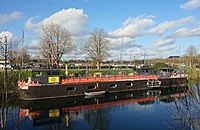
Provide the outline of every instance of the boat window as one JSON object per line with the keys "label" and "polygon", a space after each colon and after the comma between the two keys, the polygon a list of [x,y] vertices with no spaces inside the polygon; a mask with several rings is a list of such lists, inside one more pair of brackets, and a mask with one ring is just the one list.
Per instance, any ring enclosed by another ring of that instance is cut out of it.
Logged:
{"label": "boat window", "polygon": [[133,87],[135,85],[132,83],[128,83],[127,82],[126,87]]}
{"label": "boat window", "polygon": [[52,75],[59,75],[59,71],[52,71]]}
{"label": "boat window", "polygon": [[117,88],[117,84],[112,84],[111,83],[110,88]]}
{"label": "boat window", "polygon": [[88,86],[88,88],[89,90],[94,89],[96,89],[96,86]]}
{"label": "boat window", "polygon": [[37,71],[39,72],[33,72],[33,77],[44,77],[48,75],[48,73],[46,72],[41,72]]}
{"label": "boat window", "polygon": [[75,91],[76,89],[76,87],[67,87],[67,91]]}

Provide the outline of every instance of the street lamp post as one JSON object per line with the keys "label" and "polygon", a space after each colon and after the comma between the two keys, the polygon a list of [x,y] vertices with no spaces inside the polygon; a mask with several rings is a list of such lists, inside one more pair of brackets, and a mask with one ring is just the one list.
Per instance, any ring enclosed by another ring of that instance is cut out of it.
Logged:
{"label": "street lamp post", "polygon": [[23,69],[24,59],[24,53],[23,49],[24,37],[24,31],[22,29],[22,42],[21,46],[22,52],[22,61],[21,66]]}

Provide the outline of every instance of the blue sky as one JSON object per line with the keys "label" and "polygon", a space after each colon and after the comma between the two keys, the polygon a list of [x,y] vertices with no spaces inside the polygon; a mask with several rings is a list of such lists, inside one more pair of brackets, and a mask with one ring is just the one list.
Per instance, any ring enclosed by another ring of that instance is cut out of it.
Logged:
{"label": "blue sky", "polygon": [[[45,24],[56,23],[61,25],[71,32],[73,39],[78,48],[81,48],[91,29],[96,28],[103,28],[108,34],[108,38],[110,41],[110,52],[111,56],[107,60],[120,60],[120,54],[123,50],[123,58],[126,59],[134,58],[138,59],[146,55],[147,58],[163,58],[174,55],[184,54],[188,46],[193,45],[199,49],[200,45],[200,0],[34,0],[30,1],[26,0],[0,0],[0,35],[6,35],[10,36],[15,44],[15,47],[20,47],[21,42],[22,28],[25,32],[24,45],[28,50],[32,57],[37,57],[38,53],[38,40],[40,32],[39,30],[41,26]],[[66,55],[62,59],[70,59],[74,58],[83,59],[87,57],[78,50]]]}

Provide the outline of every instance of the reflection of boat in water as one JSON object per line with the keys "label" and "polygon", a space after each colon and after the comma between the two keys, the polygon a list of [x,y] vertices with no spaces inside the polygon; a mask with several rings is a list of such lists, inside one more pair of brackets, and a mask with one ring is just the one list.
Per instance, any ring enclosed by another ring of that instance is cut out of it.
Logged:
{"label": "reflection of boat in water", "polygon": [[[152,105],[156,101],[161,101],[168,103],[167,100],[169,98],[171,103],[176,97],[185,96],[188,88],[187,87],[164,88],[157,89],[141,90],[124,92],[110,93],[106,93],[102,95],[92,97],[90,96],[80,96],[63,98],[40,100],[26,101],[28,100],[20,100],[20,111],[19,115],[21,118],[28,117],[33,120],[33,126],[53,124],[65,123],[65,127],[72,125],[74,121],[84,120],[83,118],[92,124],[94,124],[94,118],[99,121],[103,123],[96,128],[102,128],[102,126],[106,126],[104,123],[107,122],[106,113],[117,107],[122,107],[128,104],[133,109],[138,106],[148,106]],[[103,116],[101,120],[100,115]],[[98,115],[98,120],[97,118]]]}
{"label": "reflection of boat in water", "polygon": [[148,96],[160,96],[161,94],[161,90],[148,90],[147,93]]}
{"label": "reflection of boat in water", "polygon": [[87,96],[96,96],[100,95],[105,94],[105,91],[99,91],[95,92],[85,92],[83,93]]}
{"label": "reflection of boat in water", "polygon": [[[187,87],[177,87],[175,88],[165,88],[153,90],[142,90],[125,92],[111,93],[107,93],[103,95],[93,97],[85,98],[85,96],[80,96],[64,98],[54,99],[48,100],[36,100],[32,101],[20,100],[20,106],[21,110],[25,111],[26,109],[26,114],[21,113],[20,115],[23,116],[29,115],[30,113],[37,111],[46,110],[57,109],[61,109],[61,111],[77,111],[85,109],[95,109],[103,107],[109,107],[113,106],[126,104],[131,103],[136,103],[143,102],[160,99],[165,99],[169,97],[174,97],[186,95]],[[36,113],[32,115],[37,115]],[[27,114],[27,110],[28,112],[29,114]]]}

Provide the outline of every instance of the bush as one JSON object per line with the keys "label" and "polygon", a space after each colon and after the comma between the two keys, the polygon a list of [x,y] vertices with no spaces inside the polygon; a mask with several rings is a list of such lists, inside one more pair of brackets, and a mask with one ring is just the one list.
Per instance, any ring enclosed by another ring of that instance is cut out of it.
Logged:
{"label": "bush", "polygon": [[[19,80],[26,79],[31,76],[31,72],[29,71],[22,70],[20,71],[8,71],[7,78],[8,83],[7,81],[8,90],[13,91],[17,90],[17,85],[18,87],[17,81]],[[3,88],[4,82],[4,71],[0,71],[0,87]]]}
{"label": "bush", "polygon": [[160,62],[159,62],[157,63],[153,66],[156,70],[156,71],[161,68],[170,68],[172,67],[164,63]]}

